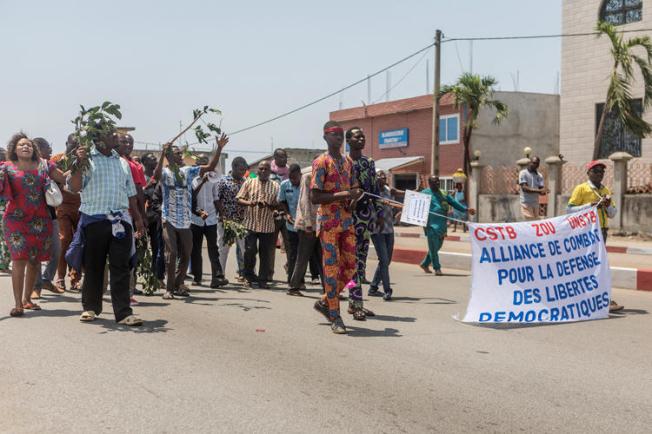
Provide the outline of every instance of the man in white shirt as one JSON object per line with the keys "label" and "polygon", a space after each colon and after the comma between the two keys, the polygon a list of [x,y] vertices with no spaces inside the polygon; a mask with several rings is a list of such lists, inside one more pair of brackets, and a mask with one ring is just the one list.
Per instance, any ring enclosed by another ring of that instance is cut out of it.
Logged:
{"label": "man in white shirt", "polygon": [[198,286],[202,284],[203,267],[202,250],[203,238],[206,237],[209,258],[211,265],[211,288],[217,288],[229,283],[224,277],[224,273],[221,266],[217,238],[217,228],[218,218],[214,202],[219,199],[219,193],[217,181],[217,174],[213,172],[208,172],[201,177],[197,177],[192,183],[192,193],[191,228],[193,244],[191,254],[191,273],[194,277],[193,284]]}

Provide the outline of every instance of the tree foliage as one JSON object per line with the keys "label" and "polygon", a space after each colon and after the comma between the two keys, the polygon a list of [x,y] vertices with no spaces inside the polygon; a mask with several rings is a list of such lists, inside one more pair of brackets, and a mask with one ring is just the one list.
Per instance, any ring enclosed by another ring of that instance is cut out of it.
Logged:
{"label": "tree foliage", "polygon": [[[80,107],[80,113],[72,122],[75,126],[74,136],[78,144],[89,153],[93,146],[100,149],[110,146],[115,139],[116,121],[122,119],[122,114],[120,110],[120,105],[106,101],[98,106],[91,107],[87,109],[82,105]],[[78,161],[75,155],[71,155],[70,169],[74,172],[80,170],[85,171],[88,167],[88,159],[83,162]]]}
{"label": "tree foliage", "polygon": [[463,109],[465,115],[464,126],[464,171],[467,176],[470,171],[470,145],[472,133],[477,126],[478,117],[482,108],[490,108],[496,112],[493,122],[497,124],[501,122],[508,116],[509,112],[508,106],[504,103],[494,98],[495,87],[498,83],[494,77],[488,76],[481,77],[480,75],[469,73],[464,73],[458,78],[457,82],[451,85],[444,86],[441,90],[440,97],[449,93],[453,96],[455,107]]}
{"label": "tree foliage", "polygon": [[652,41],[649,36],[638,36],[625,40],[622,33],[618,33],[615,26],[606,22],[600,21],[597,25],[598,37],[606,36],[610,42],[613,62],[609,77],[609,83],[604,108],[598,126],[594,143],[593,159],[597,159],[599,156],[606,118],[609,113],[613,112],[622,126],[638,137],[642,138],[652,132],[652,125],[644,120],[633,104],[632,88],[636,79],[635,72],[636,68],[640,72],[644,85],[643,109],[649,108],[652,104]]}
{"label": "tree foliage", "polygon": [[[187,127],[167,143],[172,144],[187,131],[192,128],[197,139],[198,143],[208,144],[209,139],[218,138],[222,131],[220,127],[210,122],[206,122],[202,119],[205,115],[212,114],[218,116],[222,114],[220,110],[207,106],[193,110],[193,121]],[[171,147],[169,147],[168,152],[165,156],[168,162],[168,166],[173,173],[178,183],[183,183],[184,176],[179,167],[174,160]],[[182,149],[184,156],[193,156],[187,143]],[[201,125],[196,123],[201,119],[207,128],[205,130]]]}

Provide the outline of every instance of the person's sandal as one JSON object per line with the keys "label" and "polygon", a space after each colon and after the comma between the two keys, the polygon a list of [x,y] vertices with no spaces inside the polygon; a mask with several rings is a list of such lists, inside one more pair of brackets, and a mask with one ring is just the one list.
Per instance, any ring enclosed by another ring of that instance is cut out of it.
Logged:
{"label": "person's sandal", "polygon": [[80,316],[80,321],[83,322],[91,322],[95,320],[96,319],[96,315],[94,311],[84,311]]}
{"label": "person's sandal", "polygon": [[624,306],[619,304],[613,300],[611,300],[609,306],[609,312],[616,312],[620,311],[624,309]]}
{"label": "person's sandal", "polygon": [[42,289],[44,289],[56,294],[61,294],[65,292],[65,291],[58,288],[49,281],[46,281],[42,283]]}
{"label": "person's sandal", "polygon": [[354,320],[360,321],[364,321],[366,320],[366,316],[364,310],[365,309],[355,309],[353,312],[353,316]]}
{"label": "person's sandal", "polygon": [[166,300],[173,300],[174,298],[174,294],[172,292],[166,291],[162,298]]}
{"label": "person's sandal", "polygon": [[346,334],[347,330],[340,316],[338,318],[331,322],[331,329],[333,333],[338,334]]}
{"label": "person's sandal", "polygon": [[305,295],[298,289],[289,289],[287,292],[288,295],[293,296],[297,296],[301,297]]}
{"label": "person's sandal", "polygon": [[130,315],[118,322],[118,324],[130,326],[142,326],[144,321],[137,316],[132,314],[133,315]]}
{"label": "person's sandal", "polygon": [[189,297],[190,295],[190,293],[186,290],[185,290],[180,287],[173,293],[174,296],[185,297]]}
{"label": "person's sandal", "polygon": [[22,308],[13,308],[10,312],[10,316],[13,317],[20,317],[24,315],[24,309]]}
{"label": "person's sandal", "polygon": [[30,301],[30,302],[23,303],[23,309],[29,310],[40,311],[41,309],[41,307],[37,304]]}
{"label": "person's sandal", "polygon": [[325,317],[329,322],[332,321],[329,315],[329,313],[328,306],[324,303],[323,302],[318,300],[314,304],[314,309]]}
{"label": "person's sandal", "polygon": [[[55,285],[56,291],[54,291],[60,294],[65,292],[66,291],[66,287],[65,280],[61,279],[60,279],[58,280],[57,280]],[[74,283],[71,283],[71,287],[74,286]]]}

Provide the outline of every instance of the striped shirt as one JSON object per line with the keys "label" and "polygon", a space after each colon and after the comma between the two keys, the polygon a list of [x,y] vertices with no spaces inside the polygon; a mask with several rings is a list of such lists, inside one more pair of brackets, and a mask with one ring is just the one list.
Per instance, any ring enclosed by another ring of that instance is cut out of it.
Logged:
{"label": "striped shirt", "polygon": [[137,194],[128,163],[118,155],[116,151],[112,151],[110,156],[106,156],[93,147],[90,152],[89,163],[89,168],[84,174],[82,180],[82,189],[80,193],[81,203],[79,211],[89,216],[104,215],[114,212],[123,212],[129,209],[129,198]]}
{"label": "striped shirt", "polygon": [[[242,199],[247,201],[262,202],[276,206],[279,192],[279,184],[270,180],[263,182],[258,178],[250,178],[244,183],[237,196],[238,199]],[[262,207],[257,206],[253,207],[246,207],[245,212],[244,225],[247,230],[260,233],[271,233],[275,232],[275,226],[273,210],[268,207]]]}
{"label": "striped shirt", "polygon": [[185,229],[190,228],[191,222],[191,185],[193,180],[199,175],[201,168],[198,166],[185,166],[180,168],[181,180],[176,179],[174,173],[167,167],[163,169],[160,182],[162,187],[163,200],[162,201],[162,221],[167,223],[178,229]]}

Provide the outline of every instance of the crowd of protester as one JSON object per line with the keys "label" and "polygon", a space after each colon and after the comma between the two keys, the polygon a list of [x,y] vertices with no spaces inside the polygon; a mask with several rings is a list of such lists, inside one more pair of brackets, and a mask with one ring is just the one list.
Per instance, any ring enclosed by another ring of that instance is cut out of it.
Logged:
{"label": "crowd of protester", "polygon": [[[211,289],[237,284],[252,289],[268,289],[273,281],[278,246],[286,251],[285,275],[280,281],[287,283],[287,295],[303,297],[309,272],[311,284],[320,284],[321,297],[313,308],[327,319],[334,333],[347,333],[339,308],[343,290],[348,290],[348,313],[359,322],[375,314],[363,304],[363,284],[369,284],[368,294],[391,302],[393,294],[390,271],[394,242],[394,228],[405,192],[390,187],[385,171],[376,171],[373,159],[363,155],[366,139],[362,129],[354,127],[346,131],[334,121],[325,123],[323,134],[328,150],[316,158],[306,172],[296,164],[288,164],[287,152],[277,148],[271,161],[262,160],[253,171],[242,156],[232,159],[229,172],[220,176],[216,171],[222,151],[230,139],[224,133],[216,139],[216,150],[209,160],[187,166],[182,149],[167,143],[158,157],[151,153],[133,157],[133,136],[115,132],[106,136],[101,145],[86,149],[78,146],[73,133],[67,139],[65,152],[53,155],[49,141],[17,133],[0,153],[0,211],[2,215],[0,255],[0,271],[11,271],[15,305],[9,314],[14,317],[23,316],[26,310],[41,310],[38,300],[43,290],[58,294],[80,291],[82,307],[80,321],[91,322],[103,311],[103,296],[109,291],[116,322],[137,327],[144,321],[132,311],[142,293],[135,270],[135,239],[146,238],[152,276],[166,301],[191,296],[192,287],[204,285],[204,271],[209,271]],[[424,230],[429,250],[420,266],[424,272],[442,275],[438,254],[447,233],[446,217],[451,209],[461,218],[475,213],[466,206],[461,188],[450,194],[440,188],[439,177],[431,176],[423,193],[431,196],[430,216]],[[544,191],[536,169],[539,160],[533,159],[528,173],[521,173],[524,216],[533,218],[537,206],[533,197]],[[374,246],[378,260],[371,282],[366,280],[366,265],[370,242]],[[591,188],[578,189],[571,198],[572,207],[592,202]],[[49,206],[45,197],[54,182],[63,197],[57,207]],[[227,281],[224,270],[235,246],[235,283]],[[590,186],[601,186],[597,174],[605,165],[595,164],[589,168]],[[89,163],[86,170],[69,170],[68,159]],[[611,216],[613,205],[609,202],[601,215],[601,223]],[[202,261],[205,239],[209,263]],[[345,139],[350,151],[348,155],[341,153]],[[192,285],[186,285],[187,272],[192,276]],[[609,194],[603,185],[602,195]]]}

